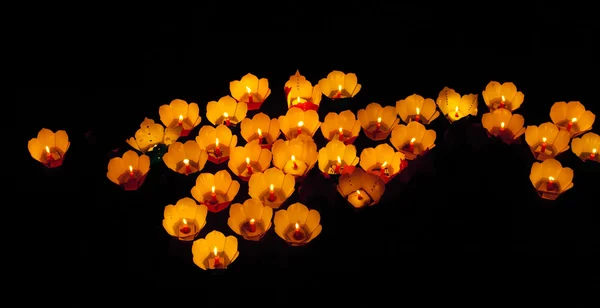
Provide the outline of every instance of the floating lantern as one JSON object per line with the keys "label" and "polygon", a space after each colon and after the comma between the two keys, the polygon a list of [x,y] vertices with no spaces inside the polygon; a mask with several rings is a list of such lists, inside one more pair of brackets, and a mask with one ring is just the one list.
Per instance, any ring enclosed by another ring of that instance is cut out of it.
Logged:
{"label": "floating lantern", "polygon": [[396,149],[404,154],[408,160],[412,160],[420,155],[424,155],[429,150],[435,147],[436,134],[435,130],[427,130],[423,124],[414,121],[404,125],[398,125],[392,132],[390,142]]}
{"label": "floating lantern", "polygon": [[255,140],[248,143],[244,146],[237,146],[232,152],[228,164],[229,169],[237,176],[244,181],[248,181],[251,175],[257,172],[263,172],[270,166],[272,158],[272,153],[267,149],[263,148],[258,144],[258,140]]}
{"label": "floating lantern", "polygon": [[272,148],[273,160],[273,166],[281,170],[286,174],[290,174],[296,177],[304,177],[314,166],[318,159],[317,145],[309,135],[300,135],[290,141],[278,140],[274,143]]}
{"label": "floating lantern", "polygon": [[228,207],[231,203],[239,191],[240,187],[240,183],[238,181],[232,180],[231,176],[227,170],[222,170],[215,173],[214,175],[210,173],[201,173],[196,180],[196,184],[191,190],[192,196],[199,202],[207,206],[208,210],[212,212],[218,212]]}
{"label": "floating lantern", "polygon": [[403,170],[408,164],[404,154],[400,152],[396,152],[389,144],[381,144],[373,148],[366,148],[361,151],[360,158],[360,167],[365,171],[377,175],[386,183]]}
{"label": "floating lantern", "polygon": [[304,111],[299,108],[291,108],[286,113],[286,115],[279,117],[280,130],[285,135],[286,139],[291,140],[299,135],[304,134],[313,137],[315,133],[320,126],[319,117],[318,113],[314,110],[310,110]]}
{"label": "floating lantern", "polygon": [[396,108],[392,106],[387,106],[383,107],[379,104],[374,102],[367,105],[365,109],[360,109],[357,114],[361,126],[366,136],[372,140],[377,141],[386,139],[394,128],[398,125],[399,121],[397,114]]}
{"label": "floating lantern", "polygon": [[346,74],[340,71],[336,71],[334,70],[328,74],[327,78],[321,79],[318,84],[323,94],[331,99],[336,99],[351,98],[355,96],[361,89],[361,85],[358,83],[356,74],[352,73]]}
{"label": "floating lantern", "polygon": [[511,113],[518,109],[522,104],[524,100],[524,94],[518,90],[515,84],[511,82],[500,83],[496,81],[490,81],[482,93],[483,98],[491,113],[498,109],[505,109]]}
{"label": "floating lantern", "polygon": [[261,239],[271,227],[273,215],[273,208],[264,205],[260,199],[247,199],[243,204],[237,203],[231,205],[228,220],[228,226],[237,234],[241,236],[246,240],[257,241]]}
{"label": "floating lantern", "polygon": [[139,152],[148,155],[151,160],[151,164],[155,163],[161,160],[163,155],[167,150],[168,146],[177,141],[181,132],[182,128],[181,126],[171,127],[166,128],[162,125],[149,118],[145,118],[136,132],[134,136],[126,140],[129,145]]}
{"label": "floating lantern", "polygon": [[519,137],[525,133],[526,129],[524,126],[524,119],[522,115],[516,114],[512,114],[507,108],[500,108],[488,113],[483,114],[482,119],[482,126],[488,131],[488,135],[492,135],[500,139],[505,143],[510,144],[516,141]]}
{"label": "floating lantern", "polygon": [[306,111],[307,110],[318,110],[320,102],[322,98],[322,93],[319,85],[313,86],[304,76],[300,75],[298,70],[295,75],[291,76],[284,86],[284,90],[287,98],[288,108],[296,107]]}
{"label": "floating lantern", "polygon": [[261,147],[270,149],[273,143],[280,136],[280,127],[279,120],[275,118],[272,119],[267,115],[263,113],[258,113],[251,118],[246,118],[242,120],[240,132],[242,137],[248,142],[256,140],[258,141]]}
{"label": "floating lantern", "polygon": [[167,205],[164,210],[163,226],[167,233],[172,236],[184,241],[189,241],[193,240],[206,224],[207,211],[207,207],[201,204],[197,204],[196,201],[188,197],[180,199],[175,205]]}
{"label": "floating lantern", "polygon": [[301,203],[294,203],[287,208],[287,210],[280,210],[275,213],[274,222],[276,234],[292,246],[301,246],[307,244],[317,237],[321,233],[322,229],[320,222],[320,216],[319,212],[313,209],[309,209]]}
{"label": "floating lantern", "polygon": [[198,143],[192,140],[189,140],[184,143],[176,142],[170,145],[167,152],[163,157],[163,160],[169,169],[181,174],[188,175],[199,171],[203,169],[208,158],[208,154],[201,147]]}
{"label": "floating lantern", "polygon": [[228,160],[232,149],[236,147],[237,143],[237,136],[232,134],[231,130],[225,125],[221,124],[215,127],[207,126],[206,125],[201,128],[197,137],[196,136],[196,141],[208,154],[208,160],[216,164],[224,163]]}
{"label": "floating lantern", "polygon": [[332,140],[336,139],[345,143],[346,144],[350,144],[354,142],[360,133],[361,127],[360,122],[358,122],[354,113],[350,110],[346,110],[339,113],[339,114],[331,112],[326,115],[323,122],[320,127],[323,135],[327,140]]}
{"label": "floating lantern", "polygon": [[206,237],[197,240],[193,242],[192,246],[193,262],[199,267],[204,270],[214,270],[225,269],[235,261],[239,255],[238,248],[238,239],[234,236],[226,236],[221,232],[214,230],[206,235]]}
{"label": "floating lantern", "polygon": [[542,199],[553,200],[557,199],[559,195],[574,187],[573,181],[574,173],[572,169],[567,167],[563,168],[560,162],[552,158],[551,158],[541,162],[535,162],[531,168],[530,179],[533,185]]}
{"label": "floating lantern", "polygon": [[339,179],[337,190],[354,208],[362,208],[375,205],[379,202],[385,191],[385,184],[382,178],[375,174],[363,170],[357,167],[352,173],[342,175]]}
{"label": "floating lantern", "polygon": [[591,133],[587,133],[580,138],[574,138],[571,143],[571,147],[574,154],[584,161],[589,160],[593,161],[600,162],[600,156],[597,151],[600,150],[600,136],[594,133],[589,132]]}
{"label": "floating lantern", "polygon": [[145,155],[138,156],[137,152],[130,150],[125,152],[122,157],[116,157],[111,159],[108,164],[108,169],[107,176],[109,180],[118,185],[125,190],[137,190],[143,183],[150,169],[150,160],[149,156]]}
{"label": "floating lantern", "polygon": [[554,124],[549,121],[538,126],[528,126],[525,132],[525,139],[533,154],[536,159],[542,161],[556,156],[568,150],[569,146],[570,134],[566,130],[562,130]]}
{"label": "floating lantern", "polygon": [[68,135],[65,130],[59,130],[55,132],[45,128],[42,128],[38,133],[36,138],[30,139],[28,143],[28,149],[32,157],[49,168],[53,168],[61,166],[65,155],[70,146]]}
{"label": "floating lantern", "polygon": [[180,136],[188,136],[192,129],[193,129],[200,124],[201,120],[199,113],[199,106],[195,103],[187,103],[186,101],[179,99],[175,99],[168,105],[164,105],[160,106],[159,111],[160,120],[166,127],[170,128],[181,127]]}
{"label": "floating lantern", "polygon": [[259,78],[252,74],[248,73],[239,80],[230,82],[230,88],[231,96],[239,102],[247,103],[248,110],[257,110],[271,93],[271,89],[269,87],[268,79],[264,78]]}
{"label": "floating lantern", "polygon": [[572,101],[568,103],[564,102],[557,102],[551,107],[550,116],[553,123],[561,129],[569,132],[571,137],[576,137],[590,130],[595,120],[595,115],[590,111],[585,109],[585,108],[579,101]]}
{"label": "floating lantern", "polygon": [[396,109],[401,120],[405,123],[416,121],[426,125],[430,123],[439,116],[439,111],[437,111],[437,107],[434,100],[429,98],[426,99],[420,95],[414,94],[396,102]]}
{"label": "floating lantern", "polygon": [[357,154],[357,148],[353,145],[347,145],[338,140],[332,140],[327,143],[327,145],[319,150],[318,155],[318,164],[319,168],[326,177],[333,175],[340,175],[344,173],[351,173],[359,161]]}
{"label": "floating lantern", "polygon": [[478,111],[478,94],[468,94],[461,97],[461,95],[448,87],[444,87],[444,89],[440,92],[436,103],[444,115],[451,123],[469,115],[476,116]]}
{"label": "floating lantern", "polygon": [[248,184],[248,192],[251,198],[259,199],[266,205],[272,208],[277,209],[291,196],[295,189],[295,177],[290,174],[285,174],[280,169],[274,168],[270,168],[262,172],[253,173]]}
{"label": "floating lantern", "polygon": [[218,125],[223,124],[227,126],[235,125],[242,121],[246,116],[248,108],[247,104],[242,102],[242,103],[237,102],[235,99],[229,96],[225,96],[216,101],[212,101],[207,103],[206,110],[206,116],[209,121],[214,125]]}

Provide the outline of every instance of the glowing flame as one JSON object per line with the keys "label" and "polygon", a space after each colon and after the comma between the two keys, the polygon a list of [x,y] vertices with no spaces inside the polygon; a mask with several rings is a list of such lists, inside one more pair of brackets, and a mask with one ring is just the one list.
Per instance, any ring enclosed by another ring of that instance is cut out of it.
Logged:
{"label": "glowing flame", "polygon": [[182,221],[184,225],[187,225],[188,224],[186,219],[184,218],[183,217]]}
{"label": "glowing flame", "polygon": [[48,146],[46,146],[45,149],[48,155],[49,153],[50,155],[50,150]]}
{"label": "glowing flame", "polygon": [[296,102],[298,103],[302,102],[300,100],[300,98],[298,95]]}
{"label": "glowing flame", "polygon": [[272,184],[270,184],[270,191],[273,192],[274,190],[274,185]]}
{"label": "glowing flame", "polygon": [[224,112],[223,115],[226,119],[227,118],[229,117],[227,112]]}
{"label": "glowing flame", "polygon": [[181,114],[178,119],[178,120],[180,124],[183,120],[183,115]]}
{"label": "glowing flame", "polygon": [[556,179],[554,177],[550,176],[548,178],[549,182],[552,182]]}
{"label": "glowing flame", "polygon": [[291,159],[293,163],[295,160],[295,156],[293,155],[291,155]]}
{"label": "glowing flame", "polygon": [[573,117],[575,118],[572,118],[571,122],[573,123],[577,122],[577,118]]}
{"label": "glowing flame", "polygon": [[501,97],[502,102],[504,103],[505,101],[505,97],[503,94]]}
{"label": "glowing flame", "polygon": [[260,128],[258,128],[257,130],[258,132],[258,134],[261,138],[262,136],[262,132]]}
{"label": "glowing flame", "polygon": [[377,122],[380,123],[381,123],[382,119],[381,117],[378,117]]}
{"label": "glowing flame", "polygon": [[416,114],[419,115],[420,114],[420,110],[417,106],[416,110]]}
{"label": "glowing flame", "polygon": [[410,143],[414,143],[416,140],[416,138],[412,138],[410,142]]}
{"label": "glowing flame", "polygon": [[341,92],[342,90],[342,86],[340,83],[338,86],[338,92]]}
{"label": "glowing flame", "polygon": [[544,143],[548,140],[547,139],[546,137],[543,137],[542,140]]}
{"label": "glowing flame", "polygon": [[339,127],[339,132],[340,134],[344,132],[343,131],[342,127]]}
{"label": "glowing flame", "polygon": [[133,169],[131,165],[129,167],[130,172],[133,173]]}
{"label": "glowing flame", "polygon": [[214,195],[215,192],[215,186],[212,186],[211,190]]}
{"label": "glowing flame", "polygon": [[501,128],[504,129],[505,127],[505,122],[501,122]]}
{"label": "glowing flame", "polygon": [[246,157],[246,162],[249,166],[250,164],[250,158],[248,157]]}
{"label": "glowing flame", "polygon": [[186,166],[189,165],[189,161],[190,163],[189,159],[184,159],[183,162]]}
{"label": "glowing flame", "polygon": [[361,194],[359,190],[356,191],[357,195],[359,195],[360,197]]}
{"label": "glowing flame", "polygon": [[213,250],[214,256],[217,256],[218,252],[216,245]]}
{"label": "glowing flame", "polygon": [[300,229],[299,223],[296,223],[295,226],[295,230],[297,231],[301,230]]}
{"label": "glowing flame", "polygon": [[251,88],[247,86],[246,85],[246,90],[248,94],[251,94]]}
{"label": "glowing flame", "polygon": [[302,127],[304,124],[304,122],[303,121],[299,121],[298,123],[298,127]]}
{"label": "glowing flame", "polygon": [[337,160],[338,164],[341,164],[341,160],[340,156],[337,156]]}
{"label": "glowing flame", "polygon": [[457,105],[455,108],[455,112],[458,112],[459,111],[459,107]]}
{"label": "glowing flame", "polygon": [[219,144],[219,140],[220,139],[216,138],[215,144],[218,148]]}
{"label": "glowing flame", "polygon": [[387,161],[384,161],[382,165],[381,164],[381,168],[383,168],[387,165]]}
{"label": "glowing flame", "polygon": [[597,153],[597,149],[595,148],[593,148],[592,151],[592,153],[596,154]]}
{"label": "glowing flame", "polygon": [[255,223],[255,219],[253,218],[252,219],[251,218],[249,222],[251,223],[249,224],[254,224]]}

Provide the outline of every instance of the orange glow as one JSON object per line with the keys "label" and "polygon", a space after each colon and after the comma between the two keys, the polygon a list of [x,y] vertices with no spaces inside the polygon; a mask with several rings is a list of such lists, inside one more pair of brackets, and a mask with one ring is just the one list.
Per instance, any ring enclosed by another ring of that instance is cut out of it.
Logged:
{"label": "orange glow", "polygon": [[183,115],[180,115],[178,119],[178,123],[179,121],[180,125],[183,121]]}
{"label": "orange glow", "polygon": [[187,167],[189,164],[189,160],[188,159],[184,159],[183,162]]}
{"label": "orange glow", "polygon": [[300,231],[300,227],[298,223],[295,224],[295,229],[296,231]]}
{"label": "orange glow", "polygon": [[341,164],[341,160],[340,156],[337,156],[337,160],[338,164]]}
{"label": "orange glow", "polygon": [[546,136],[545,138],[544,136],[542,139],[542,143],[543,141],[545,143],[547,140]]}
{"label": "orange glow", "polygon": [[259,137],[262,137],[262,132],[260,128],[257,129],[257,130]]}
{"label": "orange glow", "polygon": [[340,83],[338,86],[338,92],[341,92],[342,90],[342,86]]}
{"label": "orange glow", "polygon": [[381,123],[382,119],[381,117],[378,117],[377,122],[380,123]]}
{"label": "orange glow", "polygon": [[597,153],[597,149],[595,148],[593,148],[592,151],[592,153],[596,154]]}
{"label": "orange glow", "polygon": [[183,217],[182,221],[185,226],[189,225],[188,224],[186,219],[184,218]]}
{"label": "orange glow", "polygon": [[339,133],[342,134],[343,132],[343,130],[341,126],[339,129]]}
{"label": "orange glow", "polygon": [[46,146],[45,149],[48,155],[49,153],[50,155],[50,150],[48,146]]}
{"label": "orange glow", "polygon": [[420,114],[420,110],[417,106],[416,110],[416,114],[419,115]]}
{"label": "orange glow", "polygon": [[303,121],[299,121],[298,123],[298,127],[302,127],[304,124],[304,122]]}
{"label": "orange glow", "polygon": [[411,144],[415,142],[416,140],[416,138],[412,138],[410,142]]}
{"label": "orange glow", "polygon": [[215,143],[216,147],[220,146],[219,145],[219,140],[217,137]]}
{"label": "orange glow", "polygon": [[502,102],[504,103],[505,101],[505,97],[503,94],[501,97]]}
{"label": "orange glow", "polygon": [[226,119],[227,118],[229,117],[227,112],[224,112],[223,115]]}
{"label": "orange glow", "polygon": [[381,164],[381,168],[385,168],[386,164],[387,166],[387,161],[384,161],[382,165]]}
{"label": "orange glow", "polygon": [[212,186],[211,190],[214,195],[215,192],[215,186]]}
{"label": "orange glow", "polygon": [[214,256],[218,256],[218,251],[216,245],[213,250]]}
{"label": "orange glow", "polygon": [[550,183],[554,182],[555,178],[551,176],[549,176],[548,179]]}
{"label": "orange glow", "polygon": [[505,127],[505,122],[501,122],[501,129],[504,129]]}
{"label": "orange glow", "polygon": [[270,184],[270,192],[273,192],[274,190],[274,185],[272,184]]}
{"label": "orange glow", "polygon": [[573,123],[577,122],[577,118],[573,117],[575,118],[572,118],[571,122]]}
{"label": "orange glow", "polygon": [[250,94],[251,94],[251,90],[250,87],[246,86],[247,93]]}
{"label": "orange glow", "polygon": [[246,161],[247,165],[250,165],[250,158],[248,157],[247,156]]}
{"label": "orange glow", "polygon": [[249,222],[251,223],[249,224],[254,224],[255,223],[255,219],[253,218],[252,219],[251,218]]}
{"label": "orange glow", "polygon": [[133,173],[133,169],[131,165],[129,167],[130,172]]}

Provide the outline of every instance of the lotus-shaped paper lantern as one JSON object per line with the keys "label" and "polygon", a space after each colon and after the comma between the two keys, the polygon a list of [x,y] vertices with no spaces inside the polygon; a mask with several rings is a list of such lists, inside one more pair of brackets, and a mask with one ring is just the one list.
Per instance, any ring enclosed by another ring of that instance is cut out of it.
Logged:
{"label": "lotus-shaped paper lantern", "polygon": [[313,86],[304,76],[300,75],[299,71],[295,71],[297,73],[289,78],[284,87],[288,104],[288,108],[295,107],[305,110],[318,110],[320,102],[322,98],[322,93],[319,85]]}
{"label": "lotus-shaped paper lantern", "polygon": [[382,178],[375,174],[367,172],[360,168],[356,168],[352,173],[342,175],[339,179],[337,189],[340,194],[355,208],[362,208],[375,205],[379,202],[385,191],[385,183]]}
{"label": "lotus-shaped paper lantern", "polygon": [[280,136],[280,127],[279,120],[275,118],[272,119],[267,115],[263,113],[259,113],[250,118],[245,118],[241,123],[240,135],[248,142],[257,140],[261,146],[261,147],[270,149],[273,143]]}
{"label": "lotus-shaped paper lantern", "polygon": [[37,138],[30,139],[28,143],[28,149],[32,157],[46,166],[46,167],[51,168],[59,167],[63,162],[64,157],[70,145],[69,139],[65,130],[59,130],[53,133],[50,129],[43,128],[38,133]]}
{"label": "lotus-shaped paper lantern", "polygon": [[373,148],[366,148],[361,151],[360,158],[360,167],[365,171],[379,176],[385,183],[389,182],[392,178],[403,170],[408,164],[404,154],[400,152],[396,152],[389,144],[381,144]]}
{"label": "lotus-shaped paper lantern", "polygon": [[430,123],[439,116],[439,111],[437,111],[437,107],[434,100],[429,98],[426,99],[420,95],[414,94],[396,102],[396,109],[401,120],[405,123],[409,123],[413,121],[416,121],[426,125]]}
{"label": "lotus-shaped paper lantern", "polygon": [[427,130],[423,124],[413,121],[406,125],[399,125],[392,131],[392,135],[389,142],[399,151],[406,155],[406,159],[411,160],[415,159],[418,155],[423,155],[435,147],[436,134],[435,130]]}
{"label": "lotus-shaped paper lantern", "polygon": [[361,126],[366,136],[372,140],[377,141],[386,139],[394,128],[398,125],[399,121],[397,114],[396,108],[392,106],[387,106],[383,107],[379,104],[374,102],[367,105],[365,109],[360,109],[357,114]]}
{"label": "lotus-shaped paper lantern", "polygon": [[478,94],[468,94],[461,97],[461,95],[452,89],[445,87],[439,94],[437,101],[437,104],[443,114],[451,123],[469,115],[476,116],[478,111]]}
{"label": "lotus-shaped paper lantern", "polygon": [[350,144],[354,142],[360,133],[361,127],[360,122],[356,118],[355,114],[351,110],[348,110],[338,113],[331,112],[326,115],[323,122],[320,127],[323,135],[327,140],[332,140],[336,139],[342,141],[346,144]]}
{"label": "lotus-shaped paper lantern", "polygon": [[553,200],[557,199],[559,195],[574,187],[573,181],[574,173],[572,169],[567,167],[563,168],[560,162],[552,158],[551,158],[541,162],[535,162],[531,168],[530,179],[533,185],[536,189],[539,195],[544,199]]}
{"label": "lotus-shaped paper lantern", "polygon": [[193,242],[192,246],[193,262],[199,267],[204,270],[225,269],[235,261],[239,255],[238,248],[238,239],[234,236],[226,236],[221,232],[214,230],[206,235],[206,237],[197,240]]}
{"label": "lotus-shaped paper lantern", "polygon": [[487,131],[489,135],[492,135],[500,139],[505,143],[510,144],[516,141],[519,137],[525,133],[524,120],[523,116],[518,114],[512,114],[508,109],[500,108],[488,113],[483,114],[482,119],[482,125]]}
{"label": "lotus-shaped paper lantern", "polygon": [[222,170],[215,173],[214,175],[210,173],[200,173],[196,181],[196,185],[191,190],[192,196],[199,202],[207,206],[208,210],[212,212],[218,212],[228,207],[231,203],[239,191],[240,187],[240,183],[238,181],[232,180],[231,176],[227,170]]}
{"label": "lotus-shaped paper lantern", "polygon": [[318,84],[323,94],[331,99],[352,98],[361,90],[361,86],[358,82],[356,74],[352,73],[346,74],[340,71],[336,71],[334,70],[328,74],[327,78],[321,79]]}
{"label": "lotus-shaped paper lantern", "polygon": [[168,105],[164,105],[160,106],[159,111],[160,120],[166,127],[170,128],[181,127],[180,136],[188,136],[192,129],[199,125],[201,121],[201,118],[199,114],[199,106],[195,103],[187,103],[186,101],[179,99],[175,99]]}
{"label": "lotus-shaped paper lantern", "polygon": [[259,199],[266,205],[272,208],[277,209],[291,196],[295,189],[295,177],[290,174],[285,174],[280,169],[274,168],[270,168],[262,172],[254,173],[250,178],[248,185],[248,192],[251,198]]}
{"label": "lotus-shaped paper lantern", "polygon": [[201,128],[197,137],[196,138],[196,142],[200,145],[202,149],[208,153],[208,160],[216,164],[224,163],[228,160],[231,153],[231,149],[235,148],[237,144],[237,136],[232,134],[231,130],[225,125],[222,124],[215,127],[207,126],[206,125]]}
{"label": "lotus-shaped paper lantern", "polygon": [[136,131],[135,135],[127,140],[127,143],[136,150],[142,153],[147,153],[152,151],[159,145],[169,146],[178,139],[182,130],[182,126],[168,127],[166,128],[162,125],[149,118],[145,118],[143,122],[140,124],[140,128]]}
{"label": "lotus-shaped paper lantern", "polygon": [[564,102],[556,102],[551,108],[550,115],[552,122],[560,128],[568,131],[572,137],[578,136],[590,130],[595,120],[595,115],[590,111],[585,109],[585,108],[579,101],[572,101],[568,103]]}
{"label": "lotus-shaped paper lantern", "polygon": [[562,130],[551,122],[547,122],[537,126],[528,126],[525,133],[525,140],[536,159],[542,161],[556,156],[568,150],[569,146],[570,134],[566,130]]}
{"label": "lotus-shaped paper lantern", "polygon": [[108,169],[107,176],[109,180],[118,185],[125,190],[137,190],[143,183],[150,169],[150,160],[149,156],[145,155],[138,156],[137,152],[130,150],[125,152],[122,157],[116,157],[111,159],[108,164]]}
{"label": "lotus-shaped paper lantern", "polygon": [[201,204],[197,204],[196,201],[188,197],[180,199],[175,205],[167,205],[164,210],[163,226],[168,234],[181,240],[188,241],[193,240],[206,224],[207,211],[207,207]]}
{"label": "lotus-shaped paper lantern", "polygon": [[247,103],[248,110],[257,110],[267,98],[271,92],[269,85],[268,79],[264,78],[259,78],[252,74],[248,73],[239,80],[237,80],[230,82],[230,90],[231,96],[239,102]]}
{"label": "lotus-shaped paper lantern", "polygon": [[290,140],[302,134],[308,135],[312,137],[320,126],[319,117],[318,113],[314,110],[310,110],[304,111],[299,108],[291,108],[286,113],[286,115],[279,117],[280,130],[285,135],[286,139]]}
{"label": "lotus-shaped paper lantern", "polygon": [[233,98],[229,96],[225,96],[216,101],[212,101],[207,103],[206,110],[206,116],[209,121],[214,125],[223,124],[227,126],[235,125],[242,121],[246,116],[248,108],[247,104],[242,102],[238,102]]}
{"label": "lotus-shaped paper lantern", "polygon": [[322,229],[320,222],[320,216],[319,212],[313,209],[309,209],[301,203],[294,203],[287,208],[287,210],[280,210],[275,213],[274,222],[276,234],[292,246],[301,246],[309,243],[321,233]]}
{"label": "lotus-shaped paper lantern", "polygon": [[580,138],[574,138],[571,143],[571,147],[574,154],[584,161],[589,160],[600,162],[600,155],[597,153],[600,148],[600,136],[594,133],[589,132],[591,133],[587,133]]}
{"label": "lotus-shaped paper lantern", "polygon": [[263,172],[270,166],[272,158],[272,153],[267,149],[263,148],[258,144],[258,140],[251,141],[244,146],[237,146],[232,152],[228,164],[229,169],[237,176],[244,181],[248,181],[251,175],[257,172]]}
{"label": "lotus-shaped paper lantern", "polygon": [[273,215],[273,208],[264,205],[260,199],[247,199],[243,204],[237,203],[231,205],[229,214],[228,223],[229,227],[237,234],[248,240],[257,241],[261,239],[271,227]]}
{"label": "lotus-shaped paper lantern", "polygon": [[518,90],[515,84],[511,82],[500,83],[496,81],[490,81],[482,93],[483,98],[491,113],[492,112],[498,109],[505,109],[511,112],[513,112],[521,106],[524,100],[524,94]]}
{"label": "lotus-shaped paper lantern", "polygon": [[201,171],[204,167],[208,158],[208,154],[201,147],[196,141],[189,140],[184,143],[176,142],[170,145],[167,152],[163,157],[163,160],[169,169],[181,174],[187,175]]}
{"label": "lotus-shaped paper lantern", "polygon": [[320,169],[326,177],[333,175],[339,175],[345,173],[351,173],[359,161],[357,154],[357,148],[353,145],[347,145],[338,140],[332,140],[327,143],[327,145],[319,150],[318,155],[318,165]]}
{"label": "lotus-shaped paper lantern", "polygon": [[314,166],[318,159],[317,145],[311,137],[307,135],[300,135],[290,141],[278,140],[274,143],[272,148],[273,160],[273,166],[281,170],[286,174],[290,174],[296,177],[304,177]]}

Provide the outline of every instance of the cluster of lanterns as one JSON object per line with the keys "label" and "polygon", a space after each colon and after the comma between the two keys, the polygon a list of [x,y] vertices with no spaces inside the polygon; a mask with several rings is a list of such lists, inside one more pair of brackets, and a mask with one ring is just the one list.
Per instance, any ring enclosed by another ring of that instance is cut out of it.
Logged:
{"label": "cluster of lanterns", "polygon": [[[356,114],[349,110],[325,115],[322,122],[317,112],[323,96],[332,100],[351,99],[361,90],[356,74],[334,71],[314,85],[297,71],[284,85],[288,108],[287,114],[274,118],[261,112],[247,118],[248,110],[258,110],[271,93],[268,80],[250,74],[230,83],[230,95],[207,103],[205,117],[212,125],[201,126],[195,139],[188,137],[202,121],[198,104],[177,99],[159,108],[160,124],[146,117],[138,131],[127,142],[132,149],[109,161],[107,177],[125,190],[135,190],[141,187],[152,165],[162,160],[169,169],[180,174],[196,176],[196,182],[190,191],[191,195],[165,207],[163,225],[168,234],[183,241],[194,241],[192,247],[194,264],[203,269],[224,269],[239,256],[237,238],[214,230],[201,239],[195,239],[205,225],[208,213],[229,209],[228,227],[245,240],[258,241],[273,227],[278,236],[293,246],[305,245],[319,235],[322,229],[319,212],[300,203],[281,208],[310,170],[316,166],[326,178],[336,182],[338,191],[353,208],[363,208],[377,204],[385,192],[386,184],[406,167],[409,161],[426,154],[435,147],[436,131],[426,127],[442,114],[452,123],[478,113],[478,94],[462,95],[447,87],[440,92],[436,101],[414,94],[396,102],[395,106],[383,106],[377,103],[370,103]],[[569,140],[573,152],[583,160],[599,161],[600,135],[589,132],[596,117],[579,102],[556,102],[550,112],[551,122],[525,127],[525,118],[515,112],[524,101],[524,96],[512,82],[500,83],[492,80],[481,94],[490,112],[482,115],[482,125],[491,136],[511,145],[523,135],[537,162],[532,165],[530,176],[531,182],[542,198],[553,200],[573,186],[573,170],[562,166],[554,157],[569,149]],[[66,132],[43,129],[27,144],[32,157],[51,169],[60,166],[70,143]],[[361,132],[373,141],[390,141],[359,151],[353,144]],[[239,180],[248,182],[248,199],[242,203],[231,204],[241,188]],[[207,163],[228,167],[213,174],[201,172]],[[328,142],[319,149],[313,138],[319,130]],[[238,135],[231,131],[236,126],[245,145],[239,145]]]}

